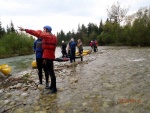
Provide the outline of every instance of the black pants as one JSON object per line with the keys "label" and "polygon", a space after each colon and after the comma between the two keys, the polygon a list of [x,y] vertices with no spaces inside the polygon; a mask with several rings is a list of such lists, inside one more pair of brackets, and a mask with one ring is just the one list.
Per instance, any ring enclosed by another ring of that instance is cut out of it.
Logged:
{"label": "black pants", "polygon": [[83,49],[80,50],[79,48],[79,53],[81,57],[81,61],[83,61],[83,55],[82,57]]}
{"label": "black pants", "polygon": [[62,55],[63,59],[64,57],[68,57],[67,54],[66,50],[62,50]]}
{"label": "black pants", "polygon": [[48,59],[44,59],[43,64],[43,66],[46,78],[48,79],[50,74],[51,79],[51,86],[50,87],[54,89],[56,89],[56,79],[54,71],[54,67],[53,60]]}
{"label": "black pants", "polygon": [[36,58],[37,66],[39,79],[39,83],[42,84],[42,65],[43,59],[41,58]]}
{"label": "black pants", "polygon": [[75,50],[70,50],[70,60],[71,64],[73,60],[75,63]]}
{"label": "black pants", "polygon": [[94,47],[94,52],[98,51],[97,50],[97,47],[95,45]]}

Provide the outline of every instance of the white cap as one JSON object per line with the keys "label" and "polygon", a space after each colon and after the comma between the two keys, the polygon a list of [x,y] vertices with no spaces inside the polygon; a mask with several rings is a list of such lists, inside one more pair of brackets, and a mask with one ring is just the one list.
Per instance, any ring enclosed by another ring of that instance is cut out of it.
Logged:
{"label": "white cap", "polygon": [[62,40],[62,43],[64,43],[64,40]]}
{"label": "white cap", "polygon": [[71,41],[74,41],[74,38],[71,38]]}

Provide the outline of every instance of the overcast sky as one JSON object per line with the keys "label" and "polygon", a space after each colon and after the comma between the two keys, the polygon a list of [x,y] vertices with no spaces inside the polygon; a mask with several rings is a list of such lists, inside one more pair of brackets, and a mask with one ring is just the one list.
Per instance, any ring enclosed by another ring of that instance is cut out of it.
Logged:
{"label": "overcast sky", "polygon": [[42,30],[44,25],[50,25],[52,28],[52,33],[56,34],[56,33],[61,31],[62,30],[66,33],[73,30],[76,32],[79,24],[82,25],[83,23],[86,27],[87,26],[89,22],[99,25],[101,18],[103,22],[106,20],[107,16],[107,11],[106,9],[118,1],[120,3],[121,7],[129,7],[128,15],[137,12],[139,8],[143,7],[147,7],[150,6],[150,0],[0,0],[0,20],[2,24],[2,26],[6,28],[7,25],[10,25],[11,20],[17,30],[17,26],[21,26],[25,28],[33,29],[37,30],[40,29]]}

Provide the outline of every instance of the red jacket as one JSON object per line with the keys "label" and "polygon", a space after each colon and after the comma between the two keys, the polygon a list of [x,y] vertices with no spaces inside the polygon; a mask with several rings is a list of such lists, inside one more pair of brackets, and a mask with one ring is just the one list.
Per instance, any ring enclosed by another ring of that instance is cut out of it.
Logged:
{"label": "red jacket", "polygon": [[34,30],[25,29],[26,33],[28,33],[32,35],[43,39],[42,41],[42,45],[43,53],[42,58],[50,59],[54,60],[52,59],[55,59],[55,52],[57,41],[57,37],[52,34],[44,32],[40,33]]}
{"label": "red jacket", "polygon": [[90,44],[91,48],[93,46],[93,42],[90,42],[89,46]]}

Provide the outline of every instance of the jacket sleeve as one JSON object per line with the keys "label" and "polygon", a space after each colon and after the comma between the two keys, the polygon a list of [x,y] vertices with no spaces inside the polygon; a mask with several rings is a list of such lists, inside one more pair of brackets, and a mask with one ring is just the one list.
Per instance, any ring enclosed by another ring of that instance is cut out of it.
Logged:
{"label": "jacket sleeve", "polygon": [[40,33],[34,30],[25,29],[26,33],[30,33],[29,34],[34,36],[37,37],[44,38],[48,38],[49,36],[49,34],[47,33],[43,33],[45,32]]}

